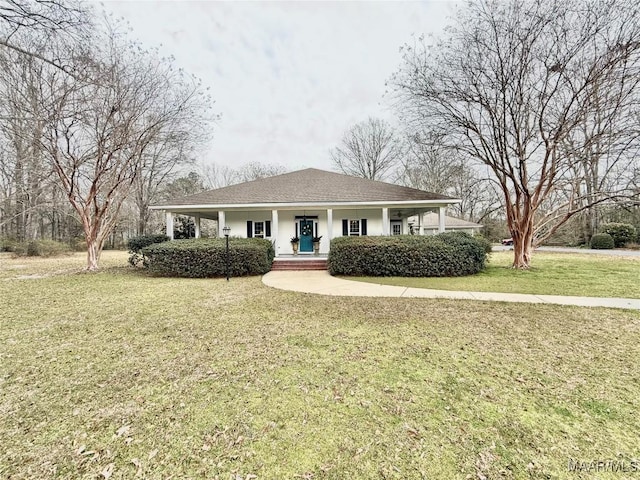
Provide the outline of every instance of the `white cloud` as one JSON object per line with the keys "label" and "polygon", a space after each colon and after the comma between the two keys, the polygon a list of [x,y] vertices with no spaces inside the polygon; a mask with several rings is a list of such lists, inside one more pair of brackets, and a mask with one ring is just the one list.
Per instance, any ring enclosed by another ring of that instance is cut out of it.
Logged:
{"label": "white cloud", "polygon": [[214,138],[205,160],[230,165],[256,161],[281,164],[291,169],[310,167],[332,169],[328,150],[337,144],[346,128],[370,115],[391,118],[392,114],[384,103],[385,82],[400,64],[399,47],[416,35],[440,32],[450,10],[448,2],[139,2],[107,2],[104,9],[126,18],[133,28],[133,35],[149,46],[163,45],[162,51],[175,56],[177,63],[187,71],[199,77],[209,86],[216,103],[215,110],[223,116],[214,131]]}

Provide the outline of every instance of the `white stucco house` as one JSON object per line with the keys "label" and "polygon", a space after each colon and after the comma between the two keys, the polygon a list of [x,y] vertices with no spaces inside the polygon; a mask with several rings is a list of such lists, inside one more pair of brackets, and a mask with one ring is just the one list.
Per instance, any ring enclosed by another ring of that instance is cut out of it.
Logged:
{"label": "white stucco house", "polygon": [[171,200],[165,204],[151,207],[166,212],[167,235],[173,237],[173,215],[193,216],[196,227],[196,237],[200,237],[200,219],[217,220],[220,231],[223,226],[231,227],[231,236],[268,238],[273,242],[277,256],[290,255],[294,252],[290,240],[294,236],[300,237],[299,254],[313,254],[312,237],[322,237],[320,244],[320,254],[328,254],[331,239],[338,236],[383,235],[409,234],[408,218],[418,217],[418,234],[424,233],[420,220],[425,212],[432,212],[438,217],[438,231],[445,231],[445,210],[448,205],[459,203],[458,199],[397,185],[310,168],[221,188]]}

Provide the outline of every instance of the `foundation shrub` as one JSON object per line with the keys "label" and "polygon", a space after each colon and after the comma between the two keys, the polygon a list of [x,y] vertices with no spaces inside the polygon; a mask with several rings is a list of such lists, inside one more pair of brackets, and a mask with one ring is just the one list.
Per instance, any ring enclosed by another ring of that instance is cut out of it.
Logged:
{"label": "foundation shrub", "polygon": [[[222,277],[226,275],[226,245],[224,237],[216,239],[192,239],[158,243],[142,248],[141,252],[145,258],[144,265],[152,274],[162,276],[199,278]],[[247,239],[239,238],[229,238],[229,272],[232,277],[255,275],[260,275],[269,272],[275,254],[273,245],[269,240],[254,238]]]}
{"label": "foundation shrub", "polygon": [[130,238],[127,243],[128,250],[130,255],[128,261],[130,265],[135,266],[139,265],[140,263],[144,263],[144,256],[142,253],[142,249],[151,245],[168,241],[169,237],[163,234],[154,234],[152,235],[144,235]]}
{"label": "foundation shrub", "polygon": [[332,240],[328,261],[328,270],[333,275],[368,276],[433,277],[458,276],[475,274],[484,269],[488,256],[486,243],[463,232],[447,232],[434,236],[416,236],[366,237],[340,237]]}

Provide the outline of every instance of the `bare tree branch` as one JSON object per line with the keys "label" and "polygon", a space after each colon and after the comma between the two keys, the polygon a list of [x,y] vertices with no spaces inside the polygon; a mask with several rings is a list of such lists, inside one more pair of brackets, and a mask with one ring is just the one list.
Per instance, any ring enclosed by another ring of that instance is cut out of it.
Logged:
{"label": "bare tree branch", "polygon": [[399,163],[403,154],[401,144],[394,131],[388,123],[380,119],[371,118],[353,126],[344,134],[340,146],[334,148],[330,153],[331,157],[336,168],[346,174],[377,180],[384,179]]}
{"label": "bare tree branch", "polygon": [[[501,189],[508,226],[514,241],[514,268],[528,268],[533,247],[574,215],[607,199],[618,198],[624,171],[633,165],[637,131],[629,120],[637,109],[640,56],[639,11],[632,2],[624,0],[550,0],[491,2],[471,2],[460,14],[447,36],[430,47],[422,40],[404,48],[402,67],[392,80],[401,116],[411,127],[436,134],[448,149],[488,166]],[[564,197],[562,214],[554,217],[557,223],[552,228],[545,222],[545,233],[535,226],[551,199]],[[597,194],[583,195],[585,179],[581,172],[596,171]]]}

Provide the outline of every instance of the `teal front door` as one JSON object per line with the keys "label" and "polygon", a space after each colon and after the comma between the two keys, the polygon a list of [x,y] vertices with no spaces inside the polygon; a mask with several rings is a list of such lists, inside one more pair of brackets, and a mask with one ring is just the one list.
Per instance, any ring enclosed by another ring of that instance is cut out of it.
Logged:
{"label": "teal front door", "polygon": [[313,244],[312,240],[313,234],[313,220],[300,220],[300,235],[299,252],[313,252]]}

